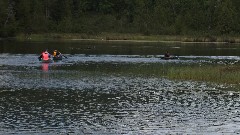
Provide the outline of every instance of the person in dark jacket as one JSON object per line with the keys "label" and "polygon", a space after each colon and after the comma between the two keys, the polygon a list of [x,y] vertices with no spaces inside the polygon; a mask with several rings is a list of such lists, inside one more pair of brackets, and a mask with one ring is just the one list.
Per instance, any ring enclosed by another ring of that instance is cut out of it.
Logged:
{"label": "person in dark jacket", "polygon": [[167,50],[166,53],[164,55],[165,58],[169,58],[170,56],[170,54]]}

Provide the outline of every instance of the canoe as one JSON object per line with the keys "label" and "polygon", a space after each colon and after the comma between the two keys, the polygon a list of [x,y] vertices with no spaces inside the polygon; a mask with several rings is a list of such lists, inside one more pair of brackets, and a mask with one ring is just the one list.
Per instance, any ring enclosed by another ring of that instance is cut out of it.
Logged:
{"label": "canoe", "polygon": [[168,57],[161,57],[161,59],[168,60],[175,59],[179,59],[179,57],[177,56],[172,56]]}
{"label": "canoe", "polygon": [[53,61],[50,59],[48,60],[41,60],[42,63],[51,63]]}
{"label": "canoe", "polygon": [[57,56],[53,57],[53,60],[55,61],[62,60],[62,56]]}

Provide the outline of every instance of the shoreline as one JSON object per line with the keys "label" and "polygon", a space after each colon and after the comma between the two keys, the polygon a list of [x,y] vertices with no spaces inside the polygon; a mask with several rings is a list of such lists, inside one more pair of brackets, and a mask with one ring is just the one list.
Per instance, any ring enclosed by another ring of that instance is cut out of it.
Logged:
{"label": "shoreline", "polygon": [[15,37],[3,38],[0,37],[0,40],[8,40],[29,41],[41,41],[50,40],[48,41],[60,40],[65,41],[63,40],[70,41],[98,41],[119,42],[154,42],[175,43],[181,43],[185,44],[192,43],[207,44],[211,43],[216,44],[239,44],[240,42],[240,36],[206,36],[202,35],[198,36],[192,35],[194,36],[184,35],[147,35],[135,34],[131,34],[125,33],[127,34],[119,33],[104,33],[92,35],[88,34],[68,33],[44,33],[42,34],[32,34],[27,36],[23,34],[19,34]]}
{"label": "shoreline", "polygon": [[[221,41],[217,42],[197,42],[191,41],[193,42],[179,41],[173,41],[157,40],[153,40],[155,41],[149,40],[108,40],[92,39],[63,39],[65,40],[80,41],[96,41],[101,42],[99,41],[108,42],[138,42],[145,43],[143,42],[150,43],[159,43],[157,42],[162,43],[174,43],[189,44],[193,43],[198,44],[212,44],[210,43],[215,44],[227,44],[230,42],[219,42]],[[236,42],[235,44],[237,44]]]}

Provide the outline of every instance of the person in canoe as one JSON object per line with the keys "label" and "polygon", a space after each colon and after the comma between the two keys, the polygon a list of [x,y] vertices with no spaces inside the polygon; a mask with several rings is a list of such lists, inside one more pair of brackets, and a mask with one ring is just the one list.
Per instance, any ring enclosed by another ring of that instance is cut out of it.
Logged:
{"label": "person in canoe", "polygon": [[57,51],[59,50],[54,50],[53,53],[53,59],[56,60],[62,60],[62,56],[61,52]]}
{"label": "person in canoe", "polygon": [[166,60],[170,59],[179,59],[179,57],[171,54],[167,51],[166,51],[164,55],[165,56],[161,58]]}
{"label": "person in canoe", "polygon": [[46,61],[50,61],[51,55],[52,54],[49,54],[47,49],[43,52],[42,53],[39,57],[39,60]]}
{"label": "person in canoe", "polygon": [[170,54],[167,50],[164,55],[165,58],[170,58],[171,55]]}

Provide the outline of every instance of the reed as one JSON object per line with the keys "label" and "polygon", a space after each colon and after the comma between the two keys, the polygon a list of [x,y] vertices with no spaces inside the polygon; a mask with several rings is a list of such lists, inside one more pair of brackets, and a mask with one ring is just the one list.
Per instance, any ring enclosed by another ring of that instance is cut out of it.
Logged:
{"label": "reed", "polygon": [[[104,72],[106,73],[115,74],[130,75],[148,77],[152,76],[153,77],[160,77],[167,78],[175,80],[196,81],[208,82],[226,84],[235,84],[240,85],[240,71],[239,64],[233,65],[220,65],[210,64],[206,65],[192,64],[179,64],[169,63],[171,64],[165,63],[166,64],[161,63],[141,64],[142,63],[130,64],[121,64],[119,65],[103,63],[102,64],[98,64],[97,67],[98,71]],[[88,70],[88,71],[92,69],[88,67],[89,65],[87,67],[81,66],[82,70],[84,71]],[[91,68],[95,71],[96,71],[96,68]],[[90,67],[93,67],[97,65],[93,65]]]}
{"label": "reed", "polygon": [[175,64],[151,63],[153,64],[130,64],[118,66],[117,68],[112,68],[112,72],[108,69],[106,72],[110,73],[119,73],[123,74],[134,75],[158,77],[162,77],[175,80],[194,81],[198,81],[214,83],[225,84],[232,84],[239,85],[240,87],[240,70],[239,65],[218,65],[212,64],[200,66],[199,64],[179,64],[181,65]]}
{"label": "reed", "polygon": [[173,79],[188,80],[200,81],[209,82],[223,83],[230,84],[239,84],[240,80],[240,71],[239,66],[234,65],[230,66],[225,66],[219,65],[215,66],[211,65],[213,66],[193,66],[189,67],[189,66],[174,68],[170,68],[166,75],[166,77]]}

